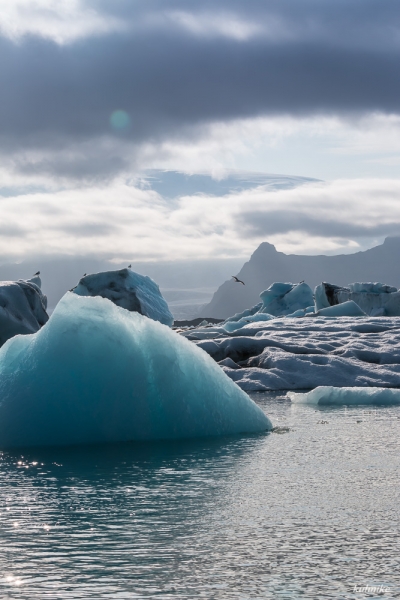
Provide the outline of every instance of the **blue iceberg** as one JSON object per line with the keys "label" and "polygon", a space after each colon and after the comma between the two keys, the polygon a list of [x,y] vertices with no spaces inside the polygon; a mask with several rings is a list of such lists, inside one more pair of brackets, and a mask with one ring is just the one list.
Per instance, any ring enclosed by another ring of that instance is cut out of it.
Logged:
{"label": "blue iceberg", "polygon": [[0,350],[0,447],[77,444],[139,440],[157,440],[260,432],[272,429],[272,425],[261,409],[234,383],[207,354],[165,326],[135,312],[130,312],[101,297],[85,297],[68,292],[59,303],[47,324],[35,334],[11,338]]}

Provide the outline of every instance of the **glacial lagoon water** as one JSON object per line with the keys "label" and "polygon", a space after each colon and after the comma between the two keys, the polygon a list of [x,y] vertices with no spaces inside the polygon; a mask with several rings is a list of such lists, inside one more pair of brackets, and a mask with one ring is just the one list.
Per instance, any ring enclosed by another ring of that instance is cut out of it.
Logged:
{"label": "glacial lagoon water", "polygon": [[[12,451],[0,453],[0,599],[58,599],[203,598],[207,599],[394,598],[400,595],[399,522],[400,502],[400,407],[319,408],[293,405],[281,393],[251,395],[279,429],[269,434],[153,444],[128,444]],[[382,586],[384,593],[356,591],[366,586]]]}

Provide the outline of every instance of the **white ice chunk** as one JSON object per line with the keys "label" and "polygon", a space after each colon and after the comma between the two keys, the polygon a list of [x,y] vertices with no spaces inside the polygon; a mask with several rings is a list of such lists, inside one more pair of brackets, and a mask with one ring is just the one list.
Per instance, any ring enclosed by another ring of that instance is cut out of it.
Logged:
{"label": "white ice chunk", "polygon": [[262,308],[263,304],[262,302],[261,302],[249,309],[247,309],[228,318],[223,322],[226,323],[234,321],[238,321],[246,317],[253,315],[257,312]]}
{"label": "white ice chunk", "polygon": [[37,276],[29,280],[9,281],[0,282],[0,345],[4,344],[7,340],[16,335],[21,334],[28,334],[36,332],[46,323],[49,318],[46,311],[47,299],[42,293],[40,288],[41,284],[41,279]]}
{"label": "white ice chunk", "polygon": [[220,366],[225,367],[232,369],[240,369],[241,367],[231,359],[230,358],[226,358],[218,363]]}
{"label": "white ice chunk", "polygon": [[223,323],[223,329],[227,332],[232,332],[238,330],[251,323],[257,322],[268,321],[275,318],[271,315],[266,313],[256,313],[258,314],[248,316],[243,318],[236,322],[235,321],[227,322]]}
{"label": "white ice chunk", "polygon": [[139,274],[129,269],[124,269],[116,271],[109,271],[88,275],[82,278],[77,286],[73,290],[75,294],[82,296],[99,296],[109,299],[115,304],[130,311],[136,312],[169,326],[173,325],[174,320],[173,316],[169,310],[167,303],[163,297],[157,284],[150,278]]}
{"label": "white ice chunk", "polygon": [[303,317],[308,314],[311,314],[315,312],[315,308],[314,306],[310,306],[304,309],[300,309],[288,315],[287,314],[287,318],[296,318]]}
{"label": "white ice chunk", "polygon": [[303,404],[324,405],[385,405],[400,404],[400,389],[393,389],[373,387],[343,387],[341,388],[329,386],[323,386],[306,393],[288,392],[288,396],[293,403]]}
{"label": "white ice chunk", "polygon": [[339,304],[318,310],[316,313],[312,314],[310,312],[310,316],[338,317],[351,317],[366,316],[366,314],[354,301],[350,300]]}
{"label": "white ice chunk", "polygon": [[35,334],[15,337],[7,342],[0,351],[0,447],[70,444],[195,437],[257,432],[271,429],[271,423],[260,408],[224,374],[221,368],[205,353],[164,325],[133,312],[127,311],[100,297],[82,297],[68,292],[59,303],[47,324]]}

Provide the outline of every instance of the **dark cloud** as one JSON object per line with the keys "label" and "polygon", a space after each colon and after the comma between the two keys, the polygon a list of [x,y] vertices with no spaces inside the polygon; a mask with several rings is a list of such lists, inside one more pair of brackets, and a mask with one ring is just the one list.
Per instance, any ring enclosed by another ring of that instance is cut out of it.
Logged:
{"label": "dark cloud", "polygon": [[248,238],[297,232],[313,236],[324,236],[328,238],[356,239],[365,237],[376,238],[392,235],[398,235],[400,228],[400,222],[382,223],[372,223],[367,224],[330,219],[326,220],[317,216],[311,216],[299,211],[287,210],[241,212],[237,219],[237,228],[243,238]]}
{"label": "dark cloud", "polygon": [[[367,111],[400,112],[400,42],[396,25],[400,18],[400,4],[392,0],[282,0],[278,3],[271,0],[204,0],[200,2],[148,0],[141,2],[115,0],[111,2],[85,2],[97,10],[121,18],[127,27],[127,31],[94,36],[61,46],[39,37],[25,37],[17,43],[0,37],[0,87],[2,95],[0,111],[0,146],[9,150],[24,148],[52,148],[62,143],[67,145],[108,136],[133,144],[186,134],[190,136],[191,127],[212,121],[275,114],[306,115],[320,113],[360,114]],[[244,40],[218,33],[218,27],[199,35],[182,26],[182,22],[170,16],[176,11],[190,13],[194,20],[207,17],[206,23],[225,21],[227,12],[239,22],[249,22],[260,27],[260,32]],[[119,108],[128,112],[132,124],[125,130],[113,131],[110,125],[110,115]],[[87,164],[47,165],[49,171],[89,172],[93,167],[88,159]],[[111,170],[123,168],[124,164],[115,162]]]}

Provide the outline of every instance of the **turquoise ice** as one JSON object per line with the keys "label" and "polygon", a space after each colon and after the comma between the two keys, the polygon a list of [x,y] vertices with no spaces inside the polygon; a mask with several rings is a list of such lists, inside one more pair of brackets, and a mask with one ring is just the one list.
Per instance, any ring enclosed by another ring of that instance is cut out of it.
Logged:
{"label": "turquoise ice", "polygon": [[0,351],[0,447],[71,444],[198,437],[259,432],[271,429],[271,423],[260,408],[234,383],[206,353],[165,326],[137,313],[128,311],[101,297],[83,297],[68,292],[58,305],[47,324],[35,334],[15,337],[8,341]]}

